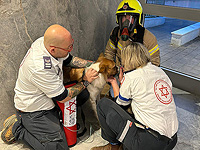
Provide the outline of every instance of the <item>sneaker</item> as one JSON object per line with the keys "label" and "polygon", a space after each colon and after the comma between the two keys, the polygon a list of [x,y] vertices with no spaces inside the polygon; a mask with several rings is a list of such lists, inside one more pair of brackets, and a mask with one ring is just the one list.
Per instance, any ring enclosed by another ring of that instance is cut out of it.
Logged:
{"label": "sneaker", "polygon": [[10,144],[14,143],[15,142],[15,138],[12,132],[12,128],[14,124],[17,120],[17,118],[15,114],[11,116],[6,119],[3,124],[4,127],[1,133],[1,138],[5,143]]}
{"label": "sneaker", "polygon": [[3,126],[4,127],[7,125],[8,121],[12,118],[16,118],[16,114],[13,114],[13,115],[9,117],[4,121]]}

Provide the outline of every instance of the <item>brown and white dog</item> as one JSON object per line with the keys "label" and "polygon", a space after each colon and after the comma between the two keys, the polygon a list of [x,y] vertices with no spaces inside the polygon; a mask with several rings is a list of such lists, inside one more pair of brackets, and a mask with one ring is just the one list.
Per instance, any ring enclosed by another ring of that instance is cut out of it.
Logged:
{"label": "brown and white dog", "polygon": [[[85,115],[86,114],[87,114],[86,121],[87,122],[92,125],[93,129],[96,130],[100,127],[97,115],[96,106],[97,102],[100,98],[101,91],[102,91],[106,83],[107,78],[111,77],[109,76],[114,76],[118,72],[114,61],[105,58],[103,53],[101,53],[98,59],[95,63],[90,66],[86,68],[71,68],[71,70],[70,70],[66,68],[64,70],[64,79],[69,78],[70,78],[70,81],[78,81],[79,83],[82,79],[83,73],[88,71],[90,69],[88,68],[93,68],[95,70],[99,73],[99,77],[92,82],[92,83],[87,86],[88,91],[90,94],[89,100],[81,107]],[[68,82],[70,82],[69,81],[65,80]]]}
{"label": "brown and white dog", "polygon": [[107,78],[108,78],[117,74],[117,68],[114,61],[110,60],[106,58],[105,58],[103,53],[101,53],[98,59],[95,63],[90,66],[86,68],[72,68],[69,75],[70,77],[70,81],[74,81],[75,80],[79,82],[82,80],[83,73],[84,71],[86,72],[90,69],[88,68],[92,68],[95,70],[99,73],[99,77],[92,82],[87,88],[90,94],[90,99],[91,101],[96,103],[96,101],[100,98],[100,94],[103,88],[106,83]]}

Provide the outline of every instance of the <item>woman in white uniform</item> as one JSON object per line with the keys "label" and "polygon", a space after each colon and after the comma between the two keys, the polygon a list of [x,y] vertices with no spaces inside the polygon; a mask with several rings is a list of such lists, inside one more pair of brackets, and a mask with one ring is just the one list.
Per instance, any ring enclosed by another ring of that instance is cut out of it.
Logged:
{"label": "woman in white uniform", "polygon": [[[98,103],[97,108],[99,118],[102,128],[102,137],[110,143],[106,145],[92,148],[92,150],[117,150],[121,149],[136,150],[172,150],[175,146],[177,142],[178,121],[177,118],[176,108],[172,94],[172,84],[169,78],[161,68],[151,64],[148,51],[141,43],[133,43],[122,50],[121,57],[123,58],[122,64],[124,68],[120,70],[119,81],[121,84],[119,88],[115,77],[108,79],[113,88],[115,98],[114,103],[112,100],[105,98],[101,99]],[[131,106],[133,115],[128,114],[125,110]],[[121,71],[124,70],[124,73]]]}

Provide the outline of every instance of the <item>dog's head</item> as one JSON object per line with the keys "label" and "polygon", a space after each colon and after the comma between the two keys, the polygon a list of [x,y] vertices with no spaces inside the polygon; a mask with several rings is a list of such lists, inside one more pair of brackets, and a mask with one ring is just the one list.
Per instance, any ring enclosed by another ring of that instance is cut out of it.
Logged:
{"label": "dog's head", "polygon": [[99,73],[102,73],[104,76],[105,80],[111,76],[113,76],[117,74],[118,72],[117,68],[114,61],[106,58],[105,57],[103,53],[101,53],[97,61],[95,62],[100,62],[99,69]]}

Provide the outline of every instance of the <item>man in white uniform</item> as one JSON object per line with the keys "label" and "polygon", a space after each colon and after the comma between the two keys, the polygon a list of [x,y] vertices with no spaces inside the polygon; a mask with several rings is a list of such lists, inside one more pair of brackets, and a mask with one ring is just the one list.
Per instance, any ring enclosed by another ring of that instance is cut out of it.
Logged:
{"label": "man in white uniform", "polygon": [[[123,145],[123,149],[134,150],[172,150],[177,142],[178,121],[177,118],[176,108],[172,94],[171,87],[172,89],[172,84],[170,80],[163,70],[156,66],[151,64],[150,60],[150,56],[147,49],[141,43],[133,43],[122,50],[122,55],[123,59],[122,64],[124,67],[124,74],[120,70],[119,80],[121,84],[120,89],[115,78],[110,78],[109,81],[113,87],[115,102],[105,98],[100,100],[97,106],[97,110],[102,130],[102,137],[110,143],[105,146],[92,148],[91,150],[122,150],[121,142]],[[131,105],[133,115],[129,115],[125,110]]]}
{"label": "man in white uniform", "polygon": [[86,67],[90,65],[91,61],[84,60],[80,58],[72,56],[70,53],[73,48],[74,41],[69,31],[59,25],[56,24],[49,27],[46,31],[43,37],[36,40],[31,46],[20,65],[18,77],[15,88],[15,94],[14,101],[16,110],[17,108],[17,113],[5,120],[4,124],[4,128],[1,135],[2,140],[7,143],[12,143],[17,140],[22,140],[29,144],[33,149],[40,150],[46,149],[51,150],[64,150],[69,149],[68,146],[63,128],[59,118],[58,111],[55,106],[56,101],[63,103],[78,95],[82,94],[83,97],[79,97],[79,101],[86,101],[88,97],[84,97],[87,93],[86,88],[88,84],[98,77],[98,73],[94,70],[90,69],[83,78],[83,81],[71,87],[66,89],[63,84],[63,75],[62,66],[66,65],[74,67]]}

